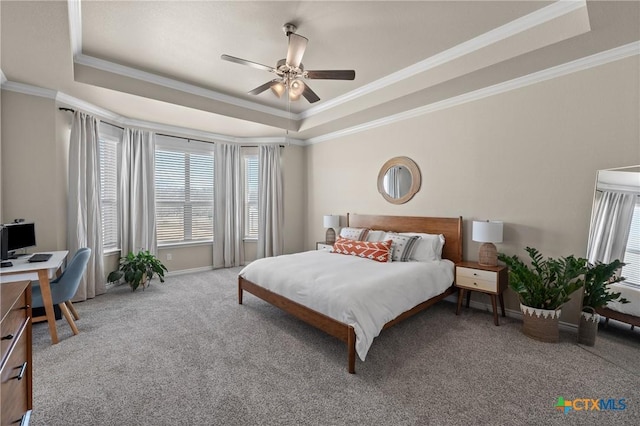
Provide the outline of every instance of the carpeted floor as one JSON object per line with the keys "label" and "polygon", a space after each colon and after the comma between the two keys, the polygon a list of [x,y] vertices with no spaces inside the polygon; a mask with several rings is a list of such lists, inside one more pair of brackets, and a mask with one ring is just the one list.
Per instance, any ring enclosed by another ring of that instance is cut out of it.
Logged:
{"label": "carpeted floor", "polygon": [[[640,332],[612,326],[600,331],[595,348],[575,344],[575,333],[563,332],[559,344],[545,344],[530,339],[520,333],[520,320],[502,317],[500,327],[494,327],[491,314],[467,308],[457,317],[453,303],[444,302],[383,332],[375,341],[365,363],[357,359],[355,376],[346,373],[346,345],[246,293],[243,305],[237,305],[236,268],[167,278],[166,284],[153,283],[149,290],[132,293],[122,285],[95,299],[77,304],[80,334],[73,337],[65,320],[57,321],[61,343],[51,346],[46,323],[34,325],[34,400],[33,425],[468,425],[544,425],[565,424],[636,425],[640,416]],[[626,399],[626,410],[560,412],[554,408],[559,396],[569,400],[580,398]]]}

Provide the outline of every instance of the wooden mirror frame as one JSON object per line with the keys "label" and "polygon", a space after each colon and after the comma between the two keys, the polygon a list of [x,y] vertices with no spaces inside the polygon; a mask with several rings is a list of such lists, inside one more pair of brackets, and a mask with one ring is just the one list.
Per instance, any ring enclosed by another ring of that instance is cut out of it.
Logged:
{"label": "wooden mirror frame", "polygon": [[[421,184],[421,173],[416,163],[412,160],[410,158],[401,156],[392,158],[386,162],[384,164],[381,168],[377,179],[378,190],[385,200],[393,204],[403,204],[412,199],[415,194],[419,191]],[[385,191],[384,184],[384,178],[388,170],[395,166],[402,166],[407,168],[411,175],[412,180],[410,189],[407,194],[399,198],[393,198]]]}

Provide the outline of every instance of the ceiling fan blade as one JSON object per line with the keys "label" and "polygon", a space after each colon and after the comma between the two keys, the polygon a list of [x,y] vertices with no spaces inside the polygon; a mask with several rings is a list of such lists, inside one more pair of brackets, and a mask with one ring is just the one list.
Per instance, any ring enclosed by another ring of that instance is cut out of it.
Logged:
{"label": "ceiling fan blade", "polygon": [[235,63],[252,67],[258,69],[265,70],[271,72],[275,72],[274,68],[254,62],[235,57],[228,55],[225,54],[221,55],[221,59]]}
{"label": "ceiling fan blade", "polygon": [[355,70],[311,70],[305,72],[305,77],[311,79],[324,79],[347,80],[355,80]]}
{"label": "ceiling fan blade", "polygon": [[289,33],[289,42],[287,55],[286,60],[286,64],[292,67],[299,67],[301,63],[306,47],[308,39],[304,37],[294,33]]}
{"label": "ceiling fan blade", "polygon": [[314,91],[310,89],[309,85],[305,83],[305,88],[302,94],[307,100],[310,103],[314,103],[320,100],[318,96]]}
{"label": "ceiling fan blade", "polygon": [[248,94],[255,95],[257,95],[277,84],[281,82],[280,81],[276,79],[275,79],[263,84],[248,92]]}

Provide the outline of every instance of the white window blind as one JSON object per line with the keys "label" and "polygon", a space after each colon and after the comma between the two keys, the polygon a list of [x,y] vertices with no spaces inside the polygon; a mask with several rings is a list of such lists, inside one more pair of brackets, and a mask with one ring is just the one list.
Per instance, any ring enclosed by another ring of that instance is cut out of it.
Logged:
{"label": "white window blind", "polygon": [[156,150],[156,176],[155,181],[156,189],[156,206],[157,240],[159,245],[184,242],[213,241],[213,203],[214,181],[214,161],[213,152],[205,150],[199,151],[194,149],[192,144],[184,140],[185,150],[178,147],[169,147],[160,145]]}
{"label": "white window blind", "polygon": [[622,269],[622,275],[625,279],[624,283],[640,286],[640,198],[639,196],[634,209],[630,231],[625,253],[624,260],[625,265]]}
{"label": "white window blind", "polygon": [[118,202],[118,173],[119,141],[106,138],[99,138],[100,195],[102,221],[103,251],[119,249]]}
{"label": "white window blind", "polygon": [[247,153],[243,155],[244,159],[244,177],[245,183],[244,188],[245,238],[258,238],[258,184],[259,180],[258,155],[254,153]]}

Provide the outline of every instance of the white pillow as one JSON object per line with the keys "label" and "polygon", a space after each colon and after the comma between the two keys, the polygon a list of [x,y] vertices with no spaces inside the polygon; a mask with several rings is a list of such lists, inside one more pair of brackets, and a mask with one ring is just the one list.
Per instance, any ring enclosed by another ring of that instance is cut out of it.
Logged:
{"label": "white pillow", "polygon": [[385,231],[377,230],[369,230],[368,235],[367,233],[366,241],[371,242],[378,242],[383,241],[383,238],[385,234]]}
{"label": "white pillow", "polygon": [[445,242],[445,237],[441,234],[410,233],[401,233],[401,235],[414,236],[419,236],[420,238],[416,243],[415,247],[411,256],[411,260],[420,261],[422,262],[440,260],[442,255],[442,249]]}
{"label": "white pillow", "polygon": [[361,241],[365,240],[367,234],[368,228],[363,228],[345,227],[340,230],[340,237],[353,240]]}

